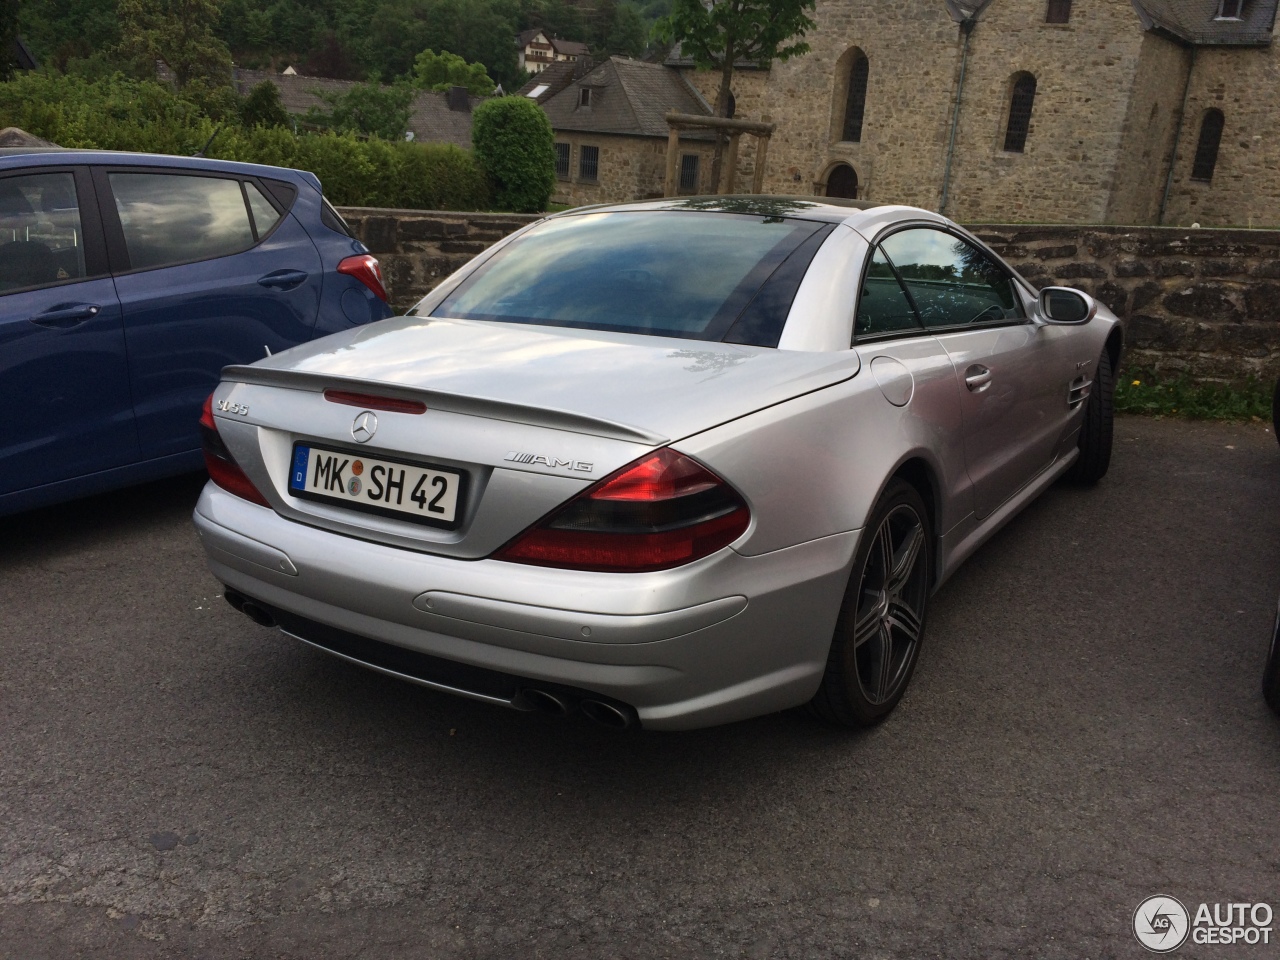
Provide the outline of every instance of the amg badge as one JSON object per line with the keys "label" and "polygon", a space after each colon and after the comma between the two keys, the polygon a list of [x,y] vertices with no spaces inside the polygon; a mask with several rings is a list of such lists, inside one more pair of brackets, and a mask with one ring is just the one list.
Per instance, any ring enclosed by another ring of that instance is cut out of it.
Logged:
{"label": "amg badge", "polygon": [[566,469],[572,471],[591,473],[594,468],[592,463],[573,460],[566,460],[528,453],[509,452],[504,459],[516,463],[534,465],[542,465],[552,469]]}

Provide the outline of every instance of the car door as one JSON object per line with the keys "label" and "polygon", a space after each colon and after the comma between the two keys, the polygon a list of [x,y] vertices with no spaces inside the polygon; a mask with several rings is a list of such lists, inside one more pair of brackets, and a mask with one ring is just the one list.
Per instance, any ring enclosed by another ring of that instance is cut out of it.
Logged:
{"label": "car door", "polygon": [[199,448],[197,425],[201,405],[218,381],[222,366],[251,362],[312,338],[322,282],[320,256],[302,227],[267,188],[253,178],[191,170],[150,167],[95,168],[95,183],[102,198],[104,224],[123,316],[141,453],[145,459],[177,454]]}
{"label": "car door", "polygon": [[[897,407],[910,407],[911,414],[927,423],[933,436],[931,443],[938,456],[937,465],[943,472],[944,489],[950,492],[966,489],[962,421],[958,408],[953,364],[942,344],[925,329],[914,306],[883,251],[875,247],[867,262],[861,284],[854,325],[855,345],[862,360],[887,402]],[[953,518],[941,515],[936,521],[947,525]],[[956,500],[967,504],[969,499],[957,494]]]}
{"label": "car door", "polygon": [[880,245],[904,281],[925,325],[949,354],[958,383],[964,434],[965,460],[975,493],[975,513],[979,519],[986,517],[1053,461],[1068,417],[1066,368],[1073,366],[1065,337],[1057,330],[1030,322],[1014,279],[996,259],[962,236],[932,227],[910,227],[885,237]]}
{"label": "car door", "polygon": [[86,167],[33,167],[0,175],[0,411],[0,496],[129,464],[139,457],[121,312],[110,275],[92,184]]}

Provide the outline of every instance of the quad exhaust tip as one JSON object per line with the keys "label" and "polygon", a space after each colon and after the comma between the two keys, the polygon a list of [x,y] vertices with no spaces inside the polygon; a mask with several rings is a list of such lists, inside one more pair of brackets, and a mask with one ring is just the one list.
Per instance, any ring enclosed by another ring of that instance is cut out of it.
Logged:
{"label": "quad exhaust tip", "polygon": [[[510,704],[518,709],[529,710],[559,717],[567,717],[579,710],[587,719],[612,729],[623,730],[638,725],[638,718],[634,710],[626,706],[588,697],[584,698],[567,693],[535,687],[522,687]],[[272,612],[258,602],[230,588],[224,588],[223,597],[229,605],[261,626],[270,628],[278,625]]]}
{"label": "quad exhaust tip", "polygon": [[224,589],[224,598],[233,608],[247,616],[256,623],[265,627],[273,627],[277,626],[274,616],[266,609],[251,599],[231,589]]}
{"label": "quad exhaust tip", "polygon": [[629,729],[637,724],[637,717],[624,706],[590,698],[579,699],[562,693],[541,688],[527,687],[521,689],[512,703],[519,709],[531,710],[560,717],[567,717],[579,710],[588,720],[615,729]]}
{"label": "quad exhaust tip", "polygon": [[572,704],[562,696],[545,690],[534,688],[524,688],[519,692],[518,699],[522,705],[525,705],[535,711],[566,718],[572,711]]}
{"label": "quad exhaust tip", "polygon": [[580,705],[581,710],[588,719],[600,724],[617,729],[627,729],[633,724],[633,718],[627,712],[612,704],[603,701],[591,700],[584,700]]}

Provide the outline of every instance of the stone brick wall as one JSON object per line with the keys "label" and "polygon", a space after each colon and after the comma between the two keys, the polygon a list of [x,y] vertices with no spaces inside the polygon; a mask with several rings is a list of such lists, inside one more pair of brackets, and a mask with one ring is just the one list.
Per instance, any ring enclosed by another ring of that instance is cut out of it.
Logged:
{"label": "stone brick wall", "polygon": [[1127,322],[1127,364],[1169,373],[1187,373],[1201,379],[1239,380],[1251,375],[1270,381],[1280,375],[1280,231],[1184,230],[1169,228],[988,226],[972,226],[972,230],[1035,284],[1073,286],[1094,295]]}
{"label": "stone brick wall", "polygon": [[[1190,96],[1178,144],[1166,224],[1243,227],[1280,225],[1280,47],[1201,48],[1195,52],[1143,29],[1131,0],[1075,0],[1069,24],[1045,23],[1046,0],[999,0],[988,7],[971,35],[947,211],[955,219],[1064,223],[1157,223],[1185,89]],[[739,71],[734,82],[739,118],[776,122],[765,180],[766,192],[823,195],[831,168],[843,161],[856,170],[862,198],[939,209],[964,38],[941,0],[817,0],[809,53],[764,71]],[[844,57],[855,46],[868,56],[869,78],[861,142],[841,142],[834,118],[844,100]],[[1026,146],[1021,154],[1003,150],[1013,75],[1024,70],[1038,82]],[[1217,169],[1211,182],[1192,181],[1189,176],[1204,112],[1213,106],[1224,111],[1226,123]],[[687,77],[709,101],[715,101],[718,74],[686,70]],[[755,149],[745,137],[739,190],[749,184]]]}
{"label": "stone brick wall", "polygon": [[[1129,364],[1168,373],[1185,372],[1200,378],[1238,380],[1253,374],[1269,381],[1280,374],[1280,231],[1062,226],[977,225],[970,228],[1036,285],[1070,285],[1092,294],[1126,320]],[[393,306],[405,311],[443,278],[500,238],[538,219],[535,215],[495,214],[346,208],[341,213],[382,264]]]}
{"label": "stone brick wall", "polygon": [[[1244,50],[1205,48],[1197,50],[1166,220],[1170,223],[1253,227],[1280,224],[1280,81],[1280,41],[1273,37],[1270,47]],[[1189,179],[1200,134],[1200,124],[1208,108],[1222,109],[1225,123],[1213,179],[1207,183]]]}
{"label": "stone brick wall", "polygon": [[407,310],[446,277],[498,240],[539,219],[539,215],[497,213],[447,212],[347,207],[339,210],[356,235],[379,259],[392,305],[399,313]]}
{"label": "stone brick wall", "polygon": [[[557,180],[552,202],[574,205],[621,202],[662,196],[665,183],[667,140],[660,138],[556,131],[556,143],[567,143],[570,147],[569,177]],[[710,173],[713,148],[710,142],[682,139],[680,154],[697,154],[702,158],[699,165],[700,193],[711,192]],[[580,158],[582,146],[594,146],[599,149],[598,174],[595,182],[581,178]]]}

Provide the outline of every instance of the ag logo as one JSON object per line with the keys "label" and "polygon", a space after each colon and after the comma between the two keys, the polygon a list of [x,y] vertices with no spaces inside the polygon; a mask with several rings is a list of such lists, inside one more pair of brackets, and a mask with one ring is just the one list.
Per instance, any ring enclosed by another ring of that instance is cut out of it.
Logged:
{"label": "ag logo", "polygon": [[1190,924],[1190,916],[1181,902],[1171,896],[1157,895],[1144,900],[1135,911],[1133,918],[1133,930],[1140,944],[1150,951],[1163,954],[1175,951],[1187,940]]}

